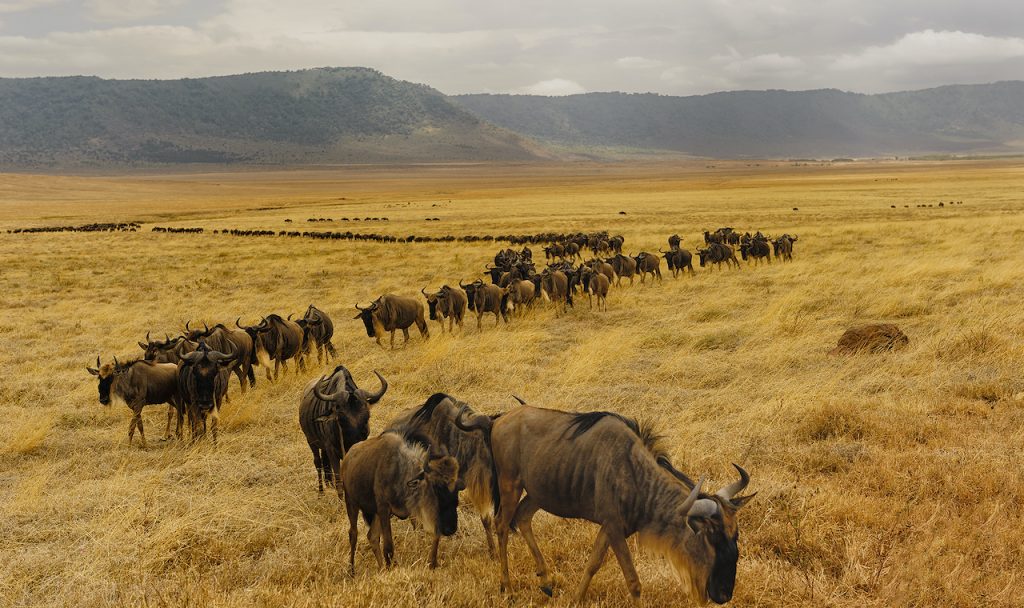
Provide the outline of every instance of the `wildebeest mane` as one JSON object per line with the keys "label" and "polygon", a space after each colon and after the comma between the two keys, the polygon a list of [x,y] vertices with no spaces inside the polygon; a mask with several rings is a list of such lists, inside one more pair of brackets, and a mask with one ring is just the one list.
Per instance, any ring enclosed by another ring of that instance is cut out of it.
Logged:
{"label": "wildebeest mane", "polygon": [[668,456],[660,447],[661,436],[657,434],[651,426],[613,412],[603,411],[574,413],[569,426],[564,436],[570,441],[578,438],[595,426],[601,420],[608,417],[616,419],[625,425],[636,435],[655,458],[658,465],[684,484],[691,488],[695,486],[695,482],[673,466]]}
{"label": "wildebeest mane", "polygon": [[450,395],[443,393],[435,393],[429,397],[423,405],[411,416],[409,424],[415,428],[431,419],[437,406],[446,399],[451,399],[455,401]]}

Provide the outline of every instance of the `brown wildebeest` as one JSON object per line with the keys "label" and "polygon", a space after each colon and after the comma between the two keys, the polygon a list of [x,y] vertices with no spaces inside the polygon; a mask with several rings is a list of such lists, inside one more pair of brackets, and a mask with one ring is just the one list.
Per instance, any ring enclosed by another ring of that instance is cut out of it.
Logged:
{"label": "brown wildebeest", "polygon": [[622,254],[622,249],[624,242],[624,237],[620,235],[609,237],[608,241],[611,251],[617,254]]}
{"label": "brown wildebeest", "polygon": [[508,285],[504,290],[514,307],[514,312],[516,316],[522,317],[533,304],[537,296],[537,286],[532,280],[517,280]]}
{"label": "brown wildebeest", "polygon": [[347,368],[339,364],[330,375],[308,383],[302,393],[299,410],[299,423],[312,453],[318,477],[318,491],[322,494],[324,483],[334,485],[340,496],[341,487],[338,482],[341,472],[340,463],[349,449],[356,444],[367,439],[369,432],[370,407],[379,402],[388,389],[388,383],[379,372],[374,371],[382,386],[375,395],[358,387]]}
{"label": "brown wildebeest", "polygon": [[597,307],[599,311],[603,309],[607,312],[607,295],[611,284],[606,275],[599,272],[592,272],[589,279],[588,290],[588,301],[591,309],[593,309],[593,298],[597,297]]}
{"label": "brown wildebeest", "polygon": [[[246,327],[240,325],[240,320],[236,318],[236,325],[255,339],[256,355],[260,365],[264,367],[268,381],[276,381],[281,366],[287,373],[287,360],[295,358],[297,362],[296,374],[304,367],[304,357],[303,346],[305,342],[305,333],[302,327],[295,322],[284,318],[276,314],[271,314],[266,317],[256,326]],[[270,361],[274,360],[273,374],[271,374]]]}
{"label": "brown wildebeest", "polygon": [[563,258],[570,261],[580,257],[580,248],[578,244],[574,242],[570,241],[564,244],[564,251]]}
{"label": "brown wildebeest", "polygon": [[[435,539],[429,562],[431,569],[437,566],[437,536],[452,536],[457,530],[458,493],[463,487],[459,474],[458,461],[443,450],[431,445],[428,439],[408,429],[396,431],[386,431],[379,436],[356,444],[346,455],[342,463],[342,484],[349,523],[350,571],[354,575],[354,564],[358,533],[358,518],[360,513],[369,525],[368,540],[381,569],[392,566],[394,547],[390,522],[392,515],[404,520],[412,515]],[[383,552],[380,542],[383,536]]]}
{"label": "brown wildebeest", "polygon": [[767,259],[768,263],[771,264],[771,248],[766,238],[756,238],[756,237],[740,244],[741,256],[744,261],[751,259],[755,264],[759,264],[762,259]]}
{"label": "brown wildebeest", "polygon": [[384,332],[390,332],[390,346],[394,349],[395,330],[402,330],[404,338],[403,346],[408,344],[409,336],[409,327],[415,324],[423,338],[429,338],[429,330],[424,319],[424,308],[422,302],[415,298],[385,294],[374,301],[366,308],[355,306],[359,313],[353,318],[362,320],[368,336],[376,339],[377,344],[383,347],[381,339]]}
{"label": "brown wildebeest", "polygon": [[500,319],[508,324],[507,301],[507,296],[499,286],[491,284],[486,285],[479,279],[468,285],[463,285],[460,279],[459,286],[467,292],[468,307],[476,312],[479,330],[482,326],[482,318],[485,313],[493,313],[495,317],[495,326],[497,326]]}
{"label": "brown wildebeest", "polygon": [[421,291],[428,302],[429,318],[438,322],[443,334],[445,318],[448,320],[448,330],[451,334],[456,323],[462,330],[468,299],[464,290],[444,285],[438,292],[427,293],[424,287]]}
{"label": "brown wildebeest", "polygon": [[197,344],[201,339],[215,352],[235,352],[234,366],[230,371],[235,374],[239,382],[242,394],[246,393],[246,378],[250,387],[254,387],[256,382],[253,367],[256,357],[256,345],[250,334],[243,329],[232,329],[218,323],[212,329],[204,323],[204,330],[190,329],[187,322],[184,337]]}
{"label": "brown wildebeest", "polygon": [[692,263],[692,254],[687,250],[678,247],[667,252],[660,250],[659,251],[666,260],[668,267],[672,274],[673,278],[677,277],[679,273],[684,272],[688,270],[691,276],[695,275]]}
{"label": "brown wildebeest", "polygon": [[604,261],[612,267],[616,277],[615,282],[617,286],[621,284],[622,277],[628,277],[630,281],[630,285],[633,285],[637,267],[637,263],[635,259],[631,257],[619,254]]}
{"label": "brown wildebeest", "polygon": [[464,405],[469,416],[474,414],[468,405],[444,393],[437,393],[428,398],[422,406],[410,408],[389,423],[389,429],[411,428],[427,437],[433,445],[446,448],[447,452],[459,461],[459,478],[464,484],[470,499],[481,520],[486,536],[488,552],[491,558],[496,557],[492,528],[497,505],[495,493],[497,488],[490,449],[480,433],[463,431],[455,425],[455,420]]}
{"label": "brown wildebeest", "polygon": [[668,243],[670,247],[670,250],[674,250],[680,248],[681,238],[678,234],[674,234],[668,238]]}
{"label": "brown wildebeest", "polygon": [[569,290],[569,284],[567,275],[563,272],[559,270],[546,269],[541,276],[541,285],[543,290],[547,293],[550,300],[554,303],[556,316],[563,314],[566,310],[566,305],[571,303],[571,294]]}
{"label": "brown wildebeest", "polygon": [[653,280],[656,276],[660,283],[662,280],[660,269],[660,258],[653,254],[646,252],[640,252],[635,258],[637,271],[641,278],[641,283],[645,283],[645,278],[647,274],[651,274]]}
{"label": "brown wildebeest", "polygon": [[189,418],[192,441],[204,436],[207,429],[207,419],[212,418],[210,426],[213,442],[216,443],[217,437],[220,405],[227,390],[229,374],[234,365],[237,354],[232,352],[224,353],[210,349],[204,340],[200,342],[196,350],[182,355],[177,367],[177,379],[179,391]]}
{"label": "brown wildebeest", "polygon": [[615,271],[612,265],[599,258],[595,258],[588,263],[591,269],[606,276],[610,285],[616,281],[616,276]]}
{"label": "brown wildebeest", "polygon": [[704,267],[713,263],[720,269],[723,262],[728,266],[735,265],[735,269],[740,269],[739,261],[736,259],[734,251],[730,246],[717,242],[712,242],[708,247],[697,251],[700,259],[700,266]]}
{"label": "brown wildebeest", "polygon": [[333,359],[338,355],[332,341],[334,330],[333,320],[324,312],[310,303],[302,319],[296,322],[306,330],[307,336],[307,352],[311,343],[316,345],[318,364],[322,363],[324,352],[329,359]]}
{"label": "brown wildebeest", "polygon": [[775,240],[773,244],[776,258],[785,261],[792,261],[793,244],[798,238],[796,235],[792,236],[785,234]]}
{"label": "brown wildebeest", "polygon": [[[146,448],[144,429],[141,413],[144,406],[148,405],[167,404],[179,412],[178,436],[181,431],[181,414],[183,405],[178,388],[177,379],[177,366],[169,363],[156,363],[137,359],[120,364],[114,357],[114,363],[102,364],[97,356],[96,368],[86,367],[88,372],[99,379],[99,402],[104,405],[109,405],[114,401],[124,402],[133,413],[128,432],[129,445],[131,445],[135,429],[139,430],[142,448]],[[170,438],[170,410],[164,438]]]}
{"label": "brown wildebeest", "polygon": [[[183,336],[171,337],[165,333],[165,340],[151,340],[149,331],[146,335],[146,342],[137,342],[144,351],[143,360],[157,363],[172,363],[176,365],[179,361],[182,354],[194,351],[198,344],[190,341]],[[170,427],[172,419],[176,417],[176,437],[181,438],[183,418],[183,407],[168,405],[167,414],[167,429],[165,433],[165,439],[170,438]]]}
{"label": "brown wildebeest", "polygon": [[464,430],[481,430],[489,441],[497,472],[500,503],[496,526],[503,592],[510,587],[507,552],[508,535],[513,523],[519,528],[536,562],[543,592],[552,594],[550,573],[532,531],[532,517],[540,509],[561,517],[585,519],[601,527],[575,598],[580,603],[609,548],[614,552],[634,600],[640,597],[640,584],[626,540],[635,533],[643,544],[664,554],[690,595],[702,602],[726,603],[733,595],[738,557],[738,510],[754,496],[736,496],[748,485],[749,475],[736,465],[741,478],[713,495],[702,493],[703,477],[696,483],[673,467],[667,457],[658,451],[654,435],[631,420],[610,412],[572,413],[524,405],[495,419],[478,415],[467,420],[461,413],[456,423]]}

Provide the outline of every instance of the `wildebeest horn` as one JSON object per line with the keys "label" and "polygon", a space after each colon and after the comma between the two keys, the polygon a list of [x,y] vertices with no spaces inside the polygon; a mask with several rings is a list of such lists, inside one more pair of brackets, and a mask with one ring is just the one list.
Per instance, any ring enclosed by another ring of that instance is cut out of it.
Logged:
{"label": "wildebeest horn", "polygon": [[319,387],[327,378],[327,376],[322,376],[313,387],[314,396],[318,399],[324,401],[333,401],[344,395],[346,400],[348,392],[343,388],[333,393],[325,395],[321,392]]}
{"label": "wildebeest horn", "polygon": [[97,369],[101,367],[100,358],[99,354],[96,361]]}
{"label": "wildebeest horn", "polygon": [[245,327],[241,326],[240,323],[240,317],[239,317],[237,318],[236,319],[236,326],[241,329],[245,329]]}
{"label": "wildebeest horn", "polygon": [[510,395],[517,401],[518,401],[520,405],[527,405],[526,401],[514,394]]}
{"label": "wildebeest horn", "polygon": [[361,396],[370,405],[376,404],[384,395],[388,389],[388,384],[385,378],[375,369],[374,373],[378,378],[381,384],[380,390],[375,394],[371,394],[363,389],[357,389]]}
{"label": "wildebeest horn", "polygon": [[355,304],[355,308],[360,311],[362,312],[370,309],[368,308],[370,307],[364,308],[361,307],[357,304]]}
{"label": "wildebeest horn", "polygon": [[705,476],[701,476],[699,480],[690,493],[682,505],[681,505],[679,510],[685,512],[690,516],[695,516],[693,509],[698,500],[701,488],[705,480]]}
{"label": "wildebeest horn", "polygon": [[740,479],[719,490],[716,494],[719,497],[728,500],[730,500],[741,491],[746,488],[749,482],[749,474],[741,467],[733,462],[733,466],[736,468],[740,475]]}
{"label": "wildebeest horn", "polygon": [[289,313],[287,317],[287,320],[291,320],[294,313]]}
{"label": "wildebeest horn", "polygon": [[150,333],[148,330],[146,336],[146,341],[149,342],[150,340]]}
{"label": "wildebeest horn", "polygon": [[425,287],[423,288],[421,288],[421,293],[425,296],[427,296],[428,295],[426,291],[425,292]]}
{"label": "wildebeest horn", "polygon": [[170,343],[171,339],[168,333],[165,333],[165,343]]}
{"label": "wildebeest horn", "polygon": [[492,421],[491,418],[485,415],[475,415],[467,424],[463,419],[469,408],[468,404],[462,404],[458,412],[453,421],[456,426],[460,429],[467,432],[482,431],[486,434],[490,433]]}
{"label": "wildebeest horn", "polygon": [[120,365],[115,355],[113,358],[115,368],[120,367]]}
{"label": "wildebeest horn", "polygon": [[460,288],[465,289],[467,286],[463,284],[460,277],[459,282],[459,284]]}
{"label": "wildebeest horn", "polygon": [[227,344],[231,347],[230,351],[224,353],[216,351],[211,351],[207,356],[212,362],[229,362],[234,360],[237,356],[236,349],[229,343]]}
{"label": "wildebeest horn", "polygon": [[208,335],[210,332],[210,330],[206,322],[204,320],[204,335]]}
{"label": "wildebeest horn", "polygon": [[185,325],[185,329],[187,333],[188,332],[190,331],[189,324],[190,324],[190,320],[188,320]]}

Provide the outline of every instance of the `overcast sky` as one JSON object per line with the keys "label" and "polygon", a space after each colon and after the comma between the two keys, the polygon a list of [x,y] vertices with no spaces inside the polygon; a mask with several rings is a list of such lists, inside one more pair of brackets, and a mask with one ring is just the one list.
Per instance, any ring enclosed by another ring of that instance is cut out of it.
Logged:
{"label": "overcast sky", "polygon": [[110,78],[179,78],[325,66],[368,66],[400,79],[428,84],[446,93],[506,92],[556,95],[592,91],[656,92],[678,96],[726,90],[778,88],[796,90],[830,87],[866,93],[923,88],[945,84],[1024,79],[1024,0],[528,0],[489,2],[485,0],[309,0],[0,0],[0,77],[91,74]]}

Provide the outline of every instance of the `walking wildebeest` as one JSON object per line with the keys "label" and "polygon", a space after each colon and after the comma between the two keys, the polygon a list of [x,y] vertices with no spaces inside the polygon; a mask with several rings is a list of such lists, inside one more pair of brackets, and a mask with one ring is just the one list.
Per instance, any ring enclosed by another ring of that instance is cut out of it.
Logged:
{"label": "walking wildebeest", "polygon": [[670,247],[670,250],[674,250],[680,248],[681,238],[678,234],[674,234],[668,238],[668,243]]}
{"label": "walking wildebeest", "polygon": [[200,341],[199,345],[195,351],[182,355],[177,367],[177,379],[179,392],[189,418],[192,441],[204,436],[207,429],[207,419],[212,416],[212,420],[210,426],[213,442],[216,443],[221,402],[227,391],[227,385],[230,371],[234,365],[238,353],[231,352],[225,353],[213,350],[204,341]]}
{"label": "walking wildebeest", "polygon": [[554,303],[556,316],[565,312],[567,304],[571,305],[572,299],[572,295],[569,289],[569,281],[567,275],[563,272],[559,270],[545,269],[541,276],[541,281],[542,289],[547,293],[550,300]]}
{"label": "walking wildebeest", "polygon": [[727,267],[731,265],[735,265],[736,269],[740,269],[739,261],[736,259],[734,251],[730,246],[717,242],[711,242],[708,247],[697,251],[700,259],[700,266],[704,267],[713,263],[720,269],[722,263],[725,262]]}
{"label": "walking wildebeest", "polygon": [[741,257],[745,261],[752,257],[753,263],[759,263],[763,259],[767,259],[768,263],[771,264],[771,249],[767,239],[763,237],[759,238],[754,237],[740,245]]}
{"label": "walking wildebeest", "polygon": [[[448,453],[457,459],[459,466],[459,478],[463,483],[476,511],[480,516],[486,537],[488,553],[492,559],[496,556],[492,528],[497,505],[495,493],[496,487],[493,465],[489,447],[480,433],[463,431],[454,424],[463,406],[467,406],[465,412],[470,415],[474,414],[468,405],[446,394],[438,393],[428,398],[422,406],[410,408],[391,421],[388,429],[410,428],[427,437],[433,445],[446,449]],[[436,554],[436,545],[432,553]]]}
{"label": "walking wildebeest", "polygon": [[507,550],[509,532],[513,524],[518,527],[535,560],[543,592],[552,594],[551,577],[532,530],[532,517],[540,509],[561,517],[585,519],[601,527],[574,600],[581,602],[609,547],[614,551],[632,598],[640,597],[640,584],[626,540],[637,533],[641,543],[664,554],[690,595],[702,602],[726,603],[732,598],[739,552],[737,511],[755,495],[737,496],[749,483],[749,475],[736,465],[741,478],[713,495],[702,493],[703,477],[696,483],[673,467],[667,457],[658,451],[654,435],[634,421],[610,412],[573,413],[524,405],[495,419],[480,415],[468,419],[460,413],[456,423],[464,430],[482,430],[492,450],[500,493],[497,526],[502,591],[510,589]]}
{"label": "walking wildebeest", "polygon": [[687,250],[678,247],[667,252],[660,250],[659,251],[666,260],[668,267],[672,274],[673,278],[677,278],[678,274],[687,270],[690,272],[691,276],[695,275],[692,265],[692,254]]}
{"label": "walking wildebeest", "polygon": [[482,316],[486,313],[493,313],[495,317],[495,326],[497,326],[500,319],[508,324],[508,315],[506,307],[507,297],[501,288],[493,284],[486,285],[479,279],[466,286],[459,280],[459,286],[466,291],[467,295],[469,308],[476,312],[479,330],[482,326]]}
{"label": "walking wildebeest", "polygon": [[616,281],[616,276],[615,271],[612,265],[599,258],[596,258],[588,262],[589,267],[596,272],[606,275],[610,285]]}
{"label": "walking wildebeest", "polygon": [[620,253],[613,257],[605,260],[612,268],[616,277],[615,284],[620,286],[622,277],[628,277],[630,281],[630,285],[633,285],[637,267],[637,261],[633,258]]}
{"label": "walking wildebeest", "polygon": [[186,323],[186,332],[184,337],[192,342],[197,344],[201,339],[214,351],[235,353],[234,366],[230,371],[235,374],[239,382],[242,394],[246,393],[246,378],[250,387],[254,387],[256,382],[253,367],[256,357],[256,345],[250,334],[243,329],[232,329],[218,323],[212,329],[204,323],[204,330],[188,329],[189,323]]}
{"label": "walking wildebeest", "polygon": [[322,377],[307,384],[302,393],[299,410],[299,423],[312,453],[318,478],[318,491],[322,494],[324,483],[333,484],[340,495],[340,463],[349,449],[356,444],[368,438],[369,430],[370,406],[377,404],[388,390],[388,382],[379,372],[374,371],[382,385],[377,393],[371,393],[358,387],[347,368],[339,364],[329,376]]}
{"label": "walking wildebeest", "polygon": [[783,234],[782,236],[776,239],[773,243],[776,258],[782,261],[792,261],[792,257],[793,243],[799,238],[796,236],[791,236],[787,234]]}
{"label": "walking wildebeest", "polygon": [[662,276],[660,270],[660,258],[648,252],[641,252],[635,257],[636,263],[636,268],[641,277],[641,283],[645,283],[645,278],[647,274],[651,274],[652,280],[656,277],[662,283]]}
{"label": "walking wildebeest", "polygon": [[611,284],[607,276],[600,272],[591,272],[588,284],[588,303],[593,310],[593,298],[597,297],[597,307],[599,311],[603,309],[607,312],[607,295]]}
{"label": "walking wildebeest", "polygon": [[[143,407],[147,405],[167,404],[179,412],[179,423],[177,431],[180,436],[180,418],[183,405],[178,388],[177,379],[177,366],[169,363],[156,363],[137,359],[120,364],[114,357],[114,363],[102,364],[97,356],[96,368],[86,367],[88,372],[99,379],[99,400],[102,405],[109,405],[114,401],[124,402],[133,413],[128,432],[129,445],[131,445],[135,429],[139,430],[142,448],[146,448],[143,421],[141,415]],[[170,438],[170,412],[164,437]]]}
{"label": "walking wildebeest", "polygon": [[517,280],[508,285],[503,292],[508,295],[508,300],[512,302],[516,316],[522,317],[533,304],[537,296],[537,286],[532,280]]}
{"label": "walking wildebeest", "polygon": [[326,314],[310,303],[302,319],[297,322],[307,327],[307,349],[310,345],[310,341],[316,345],[318,365],[322,362],[324,351],[329,359],[333,359],[338,355],[332,342],[334,331],[333,320]]}
{"label": "walking wildebeest", "polygon": [[358,519],[360,512],[369,526],[368,539],[380,569],[392,566],[394,547],[390,520],[393,515],[403,520],[411,516],[436,538],[428,563],[432,569],[437,566],[437,536],[452,536],[457,530],[458,493],[463,487],[459,474],[459,462],[440,448],[431,445],[428,439],[408,429],[386,431],[377,437],[358,443],[346,455],[342,463],[342,484],[349,523],[350,571],[355,574],[354,561],[358,535]]}
{"label": "walking wildebeest", "polygon": [[408,344],[409,336],[409,327],[415,324],[423,338],[429,338],[429,330],[425,321],[423,304],[418,299],[390,294],[384,294],[371,303],[369,307],[363,308],[356,304],[356,308],[360,312],[353,318],[362,320],[368,336],[376,339],[377,344],[383,348],[381,337],[384,332],[390,332],[390,346],[394,349],[395,330],[402,330],[404,337],[403,346]]}
{"label": "walking wildebeest", "polygon": [[464,290],[444,285],[438,292],[427,293],[424,288],[420,290],[428,302],[429,318],[438,322],[444,334],[444,320],[448,319],[448,330],[451,334],[455,323],[462,329],[464,316],[467,309],[467,296]]}
{"label": "walking wildebeest", "polygon": [[[303,346],[305,342],[305,332],[301,326],[293,321],[285,319],[276,314],[271,314],[266,317],[256,326],[246,327],[240,325],[240,320],[236,318],[236,325],[255,339],[256,356],[260,366],[264,367],[268,381],[276,381],[280,366],[287,372],[287,360],[296,358],[296,374],[304,367],[304,359]],[[270,360],[274,360],[273,375],[271,373]]]}

